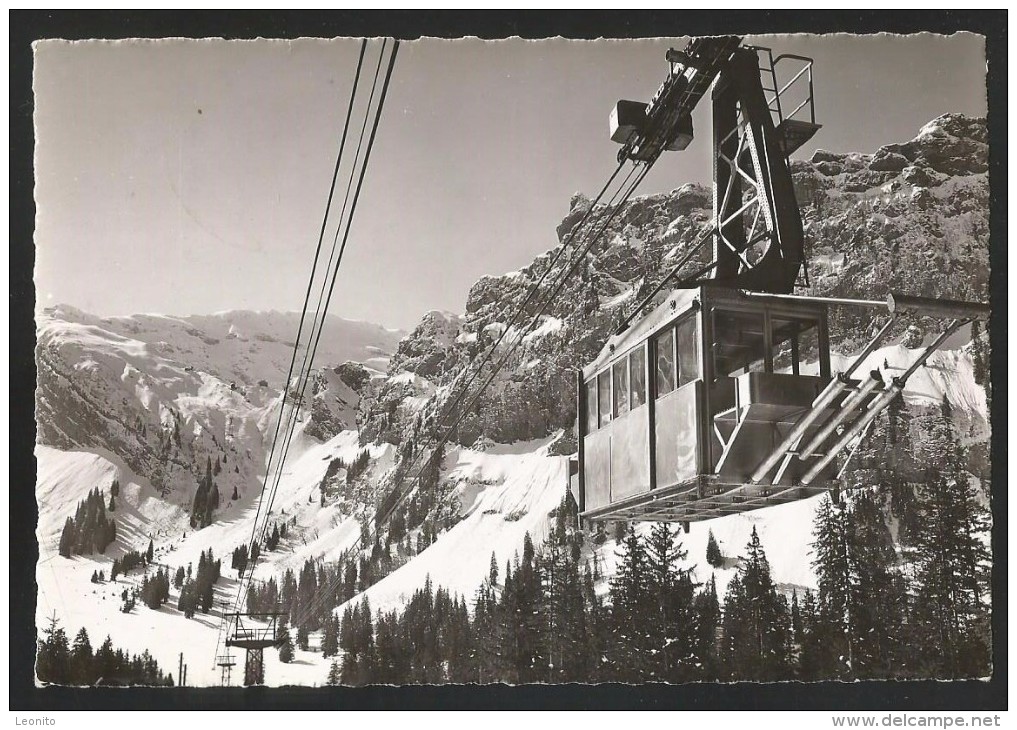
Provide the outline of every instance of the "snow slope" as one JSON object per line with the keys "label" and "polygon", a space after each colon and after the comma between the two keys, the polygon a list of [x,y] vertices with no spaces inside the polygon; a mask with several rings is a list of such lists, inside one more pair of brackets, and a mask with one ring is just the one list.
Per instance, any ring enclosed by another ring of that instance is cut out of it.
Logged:
{"label": "snow slope", "polygon": [[[101,569],[108,575],[112,559],[77,558],[67,561],[57,555],[56,562],[41,560],[37,568],[38,593],[37,624],[43,627],[53,612],[71,636],[82,626],[86,629],[94,647],[110,636],[114,645],[139,653],[147,649],[163,669],[178,679],[178,662],[181,652],[187,668],[188,686],[215,686],[220,684],[220,670],[214,663],[220,619],[218,613],[198,614],[187,620],[175,608],[179,591],[170,587],[170,602],[158,610],[152,610],[139,603],[131,613],[120,612],[122,590],[141,584],[142,572],[135,571],[115,582],[92,584],[89,579],[93,571]],[[275,650],[264,652],[267,684],[276,684],[323,685],[329,667],[317,653],[296,650],[294,662],[282,665]],[[231,599],[237,590],[235,580],[225,577],[216,586],[215,602]],[[243,652],[232,649],[239,661],[232,677],[232,685],[236,686],[242,682]],[[218,653],[223,654],[226,647],[218,646]],[[156,557],[156,562],[161,563],[163,557]]]}
{"label": "snow slope", "polygon": [[36,532],[40,551],[40,561],[56,555],[60,536],[66,518],[73,515],[77,505],[96,486],[108,496],[113,480],[119,480],[120,492],[116,500],[117,541],[109,550],[111,555],[118,555],[130,549],[144,549],[149,539],[187,525],[187,516],[181,508],[165,501],[146,479],[135,474],[115,455],[99,450],[63,451],[38,444],[35,451],[38,467],[36,496],[39,514]]}
{"label": "snow slope", "polygon": [[547,533],[549,513],[561,502],[567,486],[568,472],[566,458],[546,453],[553,438],[511,445],[497,445],[485,452],[458,449],[447,454],[443,467],[445,479],[455,483],[464,518],[420,554],[353,600],[369,599],[372,609],[387,611],[400,608],[429,576],[433,584],[470,599],[487,573],[493,552],[501,568],[521,550],[525,534],[529,532],[536,545]]}
{"label": "snow slope", "polygon": [[[199,531],[189,529],[186,513],[161,500],[157,492],[112,455],[83,451],[63,451],[40,445],[35,451],[38,462],[39,543],[37,625],[42,625],[54,611],[71,634],[84,625],[95,644],[109,634],[116,645],[140,652],[147,647],[164,669],[175,671],[180,650],[189,664],[188,683],[196,685],[218,684],[219,672],[212,664],[219,626],[218,611],[185,619],[175,608],[179,592],[172,587],[170,602],[156,612],[139,604],[129,615],[119,611],[123,588],[140,584],[143,574],[137,570],[113,583],[92,584],[92,571],[103,570],[108,577],[113,559],[130,550],[144,550],[150,538],[153,542],[155,567],[197,565],[200,553],[211,547],[223,564],[223,576],[216,588],[216,603],[236,598],[236,574],[228,567],[231,548],[249,542],[257,511],[257,502],[227,510],[217,522]],[[360,535],[356,518],[341,514],[336,504],[320,507],[317,488],[332,457],[351,461],[359,451],[356,433],[347,431],[322,444],[298,434],[279,485],[270,520],[288,521],[288,534],[276,551],[266,553],[255,574],[264,580],[289,568],[298,569],[306,559],[333,560]],[[114,478],[121,484],[116,513],[118,538],[105,555],[62,557],[56,552],[64,520],[91,489],[98,487],[107,493]],[[317,653],[299,652],[294,664],[278,664],[276,652],[266,652],[268,681],[273,684],[322,684],[329,668]],[[386,470],[392,463],[392,446],[370,447],[373,470]]]}
{"label": "snow slope", "polygon": [[[91,489],[98,487],[106,494],[114,478],[121,482],[121,495],[117,500],[116,516],[119,529],[126,525],[110,555],[146,547],[149,539],[173,566],[196,563],[201,553],[211,547],[220,558],[233,548],[249,542],[261,500],[254,498],[246,504],[228,502],[214,523],[200,530],[190,529],[186,512],[163,501],[147,482],[136,475],[112,455],[85,451],[63,451],[44,446],[37,446],[38,471],[39,539],[41,553],[47,558],[55,554],[64,520]],[[294,439],[268,517],[270,524],[287,522],[288,534],[279,550],[267,553],[258,570],[265,577],[299,565],[308,559],[333,560],[360,535],[356,517],[343,514],[336,503],[320,507],[318,487],[332,458],[352,461],[360,450],[356,432],[346,431],[322,444],[298,434]],[[392,465],[393,446],[367,446],[371,459],[371,473],[382,473]],[[259,525],[265,519],[262,510]]]}

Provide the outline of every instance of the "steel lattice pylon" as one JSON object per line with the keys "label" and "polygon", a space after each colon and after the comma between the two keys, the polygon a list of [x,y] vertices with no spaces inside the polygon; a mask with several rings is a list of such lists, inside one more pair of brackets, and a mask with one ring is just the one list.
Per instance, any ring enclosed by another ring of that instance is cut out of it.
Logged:
{"label": "steel lattice pylon", "polygon": [[220,667],[221,673],[221,685],[225,687],[230,686],[232,669],[236,664],[235,657],[231,654],[217,655],[216,664]]}
{"label": "steel lattice pylon", "polygon": [[736,49],[713,89],[714,181],[714,280],[754,291],[788,294],[792,291],[804,260],[804,233],[786,157],[787,149],[773,117],[773,99],[768,100],[760,79],[760,58],[757,49],[744,47]]}
{"label": "steel lattice pylon", "polygon": [[259,648],[250,648],[246,650],[244,681],[245,686],[259,685],[264,684],[264,664],[263,649]]}
{"label": "steel lattice pylon", "polygon": [[280,645],[280,633],[284,630],[281,621],[288,615],[284,612],[264,612],[262,613],[235,613],[226,615],[227,626],[229,626],[226,646],[242,648],[246,650],[244,684],[249,686],[264,683],[264,666],[263,649]]}

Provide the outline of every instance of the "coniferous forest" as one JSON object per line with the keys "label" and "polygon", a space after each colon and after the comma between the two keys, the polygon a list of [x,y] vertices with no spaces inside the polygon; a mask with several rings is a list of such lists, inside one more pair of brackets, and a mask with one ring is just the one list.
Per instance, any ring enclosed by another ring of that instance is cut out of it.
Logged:
{"label": "coniferous forest", "polygon": [[[850,503],[836,504],[825,496],[815,524],[815,567],[820,578],[819,590],[785,593],[774,585],[765,549],[755,531],[742,553],[740,565],[722,597],[718,595],[715,578],[701,585],[692,581],[679,534],[667,523],[656,523],[645,536],[628,527],[620,545],[618,570],[604,596],[596,591],[599,575],[579,559],[582,536],[574,527],[577,508],[569,497],[559,508],[551,535],[537,547],[527,537],[522,554],[505,566],[495,564],[473,598],[473,613],[466,600],[426,583],[402,611],[373,615],[367,601],[347,609],[340,620],[325,619],[323,649],[326,656],[338,656],[327,680],[332,684],[478,682],[647,682],[823,680],[953,678],[989,675],[990,669],[986,582],[973,562],[963,566],[960,555],[975,557],[979,550],[963,533],[963,508],[948,517],[936,500],[924,514],[945,542],[921,545],[908,565],[895,561],[872,493],[866,491]],[[887,540],[868,548],[871,537]]]}
{"label": "coniferous forest", "polygon": [[165,675],[153,657],[146,650],[140,655],[131,655],[124,650],[115,648],[108,636],[95,651],[85,628],[79,629],[72,643],[68,641],[67,634],[54,617],[43,631],[37,648],[36,671],[39,682],[67,685],[110,686],[174,686],[174,677]]}
{"label": "coniferous forest", "polygon": [[118,483],[114,480],[108,505],[104,496],[98,488],[94,489],[77,506],[74,516],[66,519],[61,535],[58,549],[61,556],[100,554],[104,553],[107,546],[116,539],[116,524],[112,517],[107,517],[107,505],[110,512],[115,511],[115,499],[118,492]]}
{"label": "coniferous forest", "polygon": [[[845,496],[823,496],[812,526],[812,566],[819,582],[816,591],[775,586],[765,548],[756,531],[737,556],[720,555],[713,540],[706,560],[713,566],[735,556],[738,567],[721,596],[715,578],[697,584],[679,530],[664,522],[639,530],[619,525],[617,569],[604,590],[598,567],[581,558],[584,540],[575,503],[568,494],[556,511],[550,535],[538,546],[527,537],[520,554],[503,566],[492,560],[489,574],[472,597],[455,596],[428,583],[416,592],[403,611],[373,614],[367,600],[346,609],[341,618],[323,617],[323,652],[334,658],[326,680],[331,684],[470,682],[590,682],[797,681],[984,677],[990,675],[988,512],[972,480],[969,458],[951,424],[947,403],[926,418],[931,437],[920,444],[907,443],[911,413],[899,402],[864,444],[857,468],[849,471]],[[923,459],[917,481],[902,477],[915,471],[881,457],[889,443]],[[302,575],[298,585],[310,584],[310,576]],[[978,474],[987,490],[987,474]]]}

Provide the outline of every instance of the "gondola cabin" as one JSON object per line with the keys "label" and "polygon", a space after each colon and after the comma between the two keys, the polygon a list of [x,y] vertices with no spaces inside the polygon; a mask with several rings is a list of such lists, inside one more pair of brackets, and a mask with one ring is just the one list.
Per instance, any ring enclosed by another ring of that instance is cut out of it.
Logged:
{"label": "gondola cabin", "polygon": [[[579,504],[584,519],[692,522],[800,499],[830,488],[832,465],[811,476],[806,487],[799,480],[808,463],[789,458],[769,472],[761,484],[751,479],[831,381],[826,304],[752,294],[714,286],[677,290],[645,317],[609,340],[595,361],[582,370],[580,386]],[[807,442],[812,434],[805,432],[800,441]]]}

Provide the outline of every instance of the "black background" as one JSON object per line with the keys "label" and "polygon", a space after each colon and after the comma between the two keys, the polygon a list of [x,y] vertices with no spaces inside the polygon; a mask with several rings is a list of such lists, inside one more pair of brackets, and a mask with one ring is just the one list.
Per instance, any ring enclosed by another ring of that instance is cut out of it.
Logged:
{"label": "black background", "polygon": [[[10,11],[10,395],[10,710],[223,709],[502,709],[947,710],[1006,709],[1007,647],[1006,342],[1006,204],[1007,96],[1006,11],[714,11],[239,11]],[[406,40],[427,36],[613,38],[797,32],[918,33],[971,31],[987,36],[989,133],[992,392],[993,629],[994,673],[990,681],[658,685],[452,686],[343,688],[151,689],[78,689],[34,686],[36,537],[34,384],[34,253],[32,41],[42,38],[221,37],[226,38],[372,36],[391,36]]]}

